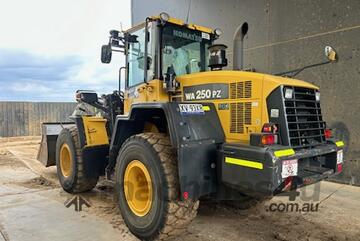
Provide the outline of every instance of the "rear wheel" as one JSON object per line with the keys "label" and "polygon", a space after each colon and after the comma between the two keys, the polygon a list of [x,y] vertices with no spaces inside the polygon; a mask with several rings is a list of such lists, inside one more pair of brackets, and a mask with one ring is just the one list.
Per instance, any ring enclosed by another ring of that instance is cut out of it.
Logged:
{"label": "rear wheel", "polygon": [[195,217],[198,209],[199,201],[190,200],[180,201],[179,182],[177,168],[177,157],[175,152],[172,148],[169,139],[167,135],[159,133],[145,133],[130,137],[123,145],[118,155],[116,169],[116,193],[119,203],[120,210],[125,222],[133,234],[142,239],[164,239],[184,232],[186,228]]}
{"label": "rear wheel", "polygon": [[96,186],[99,177],[90,177],[86,175],[84,163],[82,157],[82,152],[79,141],[78,135],[78,131],[76,127],[71,127],[69,128],[64,128],[60,133],[57,140],[56,147],[56,159],[57,173],[59,181],[64,190],[70,193],[78,193],[88,191],[92,189]]}

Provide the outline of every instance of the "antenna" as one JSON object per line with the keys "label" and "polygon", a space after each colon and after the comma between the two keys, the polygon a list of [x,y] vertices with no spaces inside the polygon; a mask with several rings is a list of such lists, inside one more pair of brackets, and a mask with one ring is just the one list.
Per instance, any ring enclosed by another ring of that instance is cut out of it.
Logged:
{"label": "antenna", "polygon": [[120,30],[123,34],[124,33],[123,29],[122,22],[120,22]]}
{"label": "antenna", "polygon": [[187,10],[186,24],[188,24],[189,15],[190,11],[191,3],[192,0],[189,0],[188,11]]}

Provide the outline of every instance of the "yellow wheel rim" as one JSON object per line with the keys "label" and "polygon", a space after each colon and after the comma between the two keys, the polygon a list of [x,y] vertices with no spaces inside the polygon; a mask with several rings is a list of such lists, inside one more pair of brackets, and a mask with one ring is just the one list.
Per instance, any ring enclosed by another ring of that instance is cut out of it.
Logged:
{"label": "yellow wheel rim", "polygon": [[124,180],[124,191],[126,200],[129,207],[135,215],[140,216],[144,216],[150,211],[151,207],[153,194],[152,193],[152,185],[151,178],[149,172],[143,163],[138,160],[132,160],[127,166],[125,171]]}
{"label": "yellow wheel rim", "polygon": [[72,161],[73,163],[71,152],[69,147],[67,144],[63,144],[61,147],[60,152],[60,168],[62,173],[64,177],[68,177],[71,175],[72,171]]}

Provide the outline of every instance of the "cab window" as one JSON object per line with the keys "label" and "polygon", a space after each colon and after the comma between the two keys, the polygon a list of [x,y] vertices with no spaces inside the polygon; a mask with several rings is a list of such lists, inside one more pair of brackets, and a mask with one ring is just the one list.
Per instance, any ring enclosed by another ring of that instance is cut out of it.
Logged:
{"label": "cab window", "polygon": [[211,44],[210,35],[196,30],[193,30],[174,25],[168,25],[163,28],[162,43],[163,61],[162,72],[164,73],[180,75],[195,73],[208,70],[209,54],[207,49]]}
{"label": "cab window", "polygon": [[[144,82],[144,69],[147,66],[144,66],[145,50],[145,28],[142,28],[130,34],[137,36],[137,42],[133,43],[129,43],[128,52],[128,87],[134,86]],[[151,36],[151,32],[149,29],[149,34],[148,51],[147,49],[148,55],[148,80],[153,78],[153,72],[154,67],[153,66],[152,56],[153,50],[152,52]]]}

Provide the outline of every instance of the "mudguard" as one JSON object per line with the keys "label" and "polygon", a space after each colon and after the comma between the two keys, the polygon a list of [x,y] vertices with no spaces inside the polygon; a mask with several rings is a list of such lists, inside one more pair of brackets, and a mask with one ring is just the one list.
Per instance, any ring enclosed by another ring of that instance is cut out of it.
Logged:
{"label": "mudguard", "polygon": [[166,120],[167,125],[172,145],[177,151],[180,186],[181,193],[188,198],[196,199],[207,194],[216,192],[216,185],[217,181],[216,174],[217,151],[219,146],[225,141],[225,136],[220,121],[213,103],[191,103],[174,102],[170,103],[152,103],[134,104],[128,116],[119,116],[116,118],[114,130],[110,147],[110,160],[114,160],[120,147],[124,141],[132,135],[137,134],[142,132],[144,125],[144,121],[142,117],[153,111],[162,111]]}

